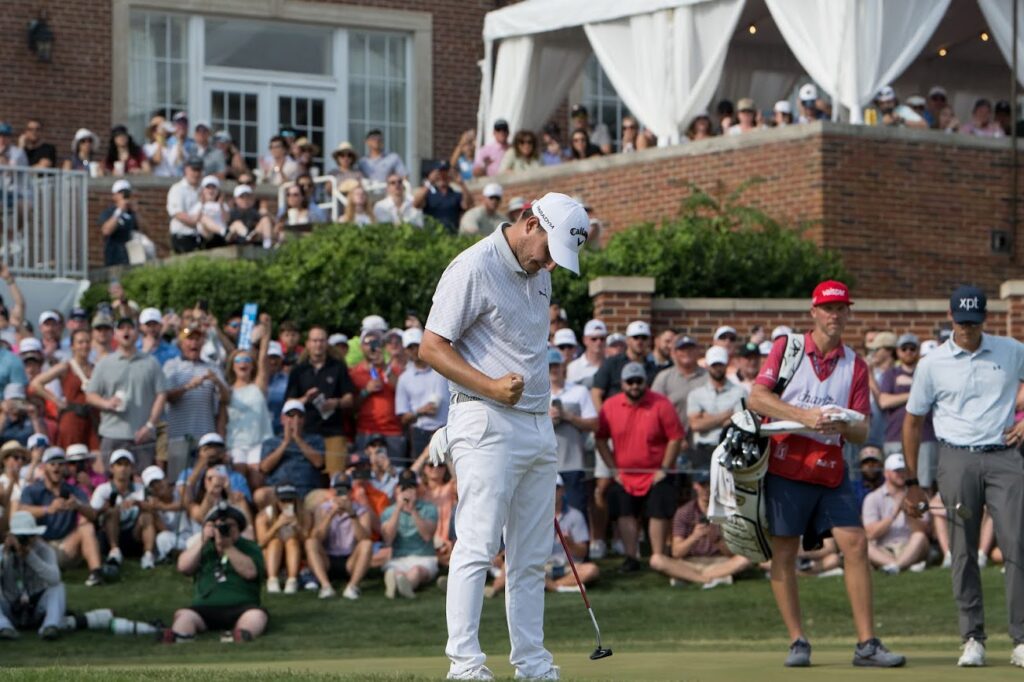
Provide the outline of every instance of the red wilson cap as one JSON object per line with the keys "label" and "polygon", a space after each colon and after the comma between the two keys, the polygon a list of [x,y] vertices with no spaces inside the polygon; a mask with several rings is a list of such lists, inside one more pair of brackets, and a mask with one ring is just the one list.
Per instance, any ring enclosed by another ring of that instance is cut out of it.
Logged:
{"label": "red wilson cap", "polygon": [[854,302],[850,299],[848,287],[841,282],[833,280],[828,280],[820,283],[815,287],[812,297],[812,305],[816,306],[831,303],[842,303],[851,304]]}

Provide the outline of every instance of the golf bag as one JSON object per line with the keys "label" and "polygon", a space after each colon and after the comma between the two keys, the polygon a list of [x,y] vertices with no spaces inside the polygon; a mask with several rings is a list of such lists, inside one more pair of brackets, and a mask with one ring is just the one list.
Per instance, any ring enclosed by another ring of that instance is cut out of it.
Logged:
{"label": "golf bag", "polygon": [[[712,456],[711,471],[711,499],[708,514],[711,521],[720,525],[723,538],[731,551],[759,564],[772,558],[769,527],[765,508],[764,478],[768,470],[770,447],[770,439],[760,433],[761,417],[745,408],[734,414]],[[774,392],[780,394],[794,375],[804,355],[804,335],[789,334]]]}

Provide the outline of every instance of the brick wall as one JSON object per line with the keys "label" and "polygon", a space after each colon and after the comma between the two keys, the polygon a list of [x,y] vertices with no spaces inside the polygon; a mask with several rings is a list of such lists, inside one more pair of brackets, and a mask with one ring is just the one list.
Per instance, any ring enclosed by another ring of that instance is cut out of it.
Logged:
{"label": "brick wall", "polygon": [[[933,132],[874,128],[822,122],[622,155],[593,159],[518,175],[509,174],[496,178],[505,188],[505,196],[534,198],[552,190],[585,197],[606,227],[603,237],[637,222],[657,222],[675,216],[692,183],[721,197],[755,176],[764,179],[743,192],[741,203],[760,207],[774,217],[795,224],[806,224],[806,238],[838,251],[855,279],[854,294],[861,297],[943,297],[964,280],[974,282],[994,293],[1001,283],[1018,275],[1024,255],[1024,241],[1009,226],[1010,187],[1008,142],[945,135]],[[996,255],[990,251],[990,230],[1008,230],[1016,253]]]}

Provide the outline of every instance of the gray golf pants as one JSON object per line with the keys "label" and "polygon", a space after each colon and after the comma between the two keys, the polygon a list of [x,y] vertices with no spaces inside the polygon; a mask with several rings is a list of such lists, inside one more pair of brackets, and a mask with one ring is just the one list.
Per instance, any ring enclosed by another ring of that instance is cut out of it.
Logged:
{"label": "gray golf pants", "polygon": [[[1015,449],[983,453],[956,449],[940,444],[938,467],[938,483],[943,502],[949,511],[953,593],[959,609],[959,627],[963,639],[985,640],[984,613],[979,567],[977,562],[980,528],[984,505],[993,517],[996,539],[1005,559],[1005,583],[1010,636],[1015,644],[1024,642],[1024,510],[1024,457]],[[953,511],[958,503],[970,511],[970,519],[964,519]]]}
{"label": "gray golf pants", "polygon": [[[59,583],[44,590],[35,607],[35,615],[37,622],[41,621],[38,631],[41,635],[43,629],[50,626],[59,627],[65,615],[66,603],[65,587],[63,583]],[[6,600],[0,597],[0,629],[10,628],[15,629],[12,622],[13,614],[11,606]]]}

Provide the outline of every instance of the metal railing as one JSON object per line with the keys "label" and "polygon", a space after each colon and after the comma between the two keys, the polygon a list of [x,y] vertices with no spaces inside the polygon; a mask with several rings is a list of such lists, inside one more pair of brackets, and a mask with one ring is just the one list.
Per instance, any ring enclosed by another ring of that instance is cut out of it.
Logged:
{"label": "metal railing", "polygon": [[16,275],[43,278],[61,277],[80,279],[88,277],[88,176],[87,172],[21,167],[3,167],[0,171],[0,258]]}

